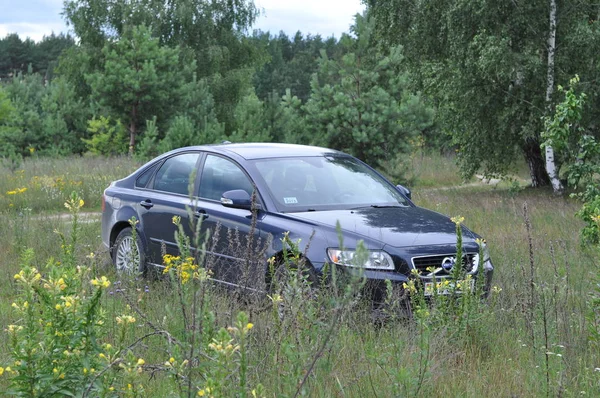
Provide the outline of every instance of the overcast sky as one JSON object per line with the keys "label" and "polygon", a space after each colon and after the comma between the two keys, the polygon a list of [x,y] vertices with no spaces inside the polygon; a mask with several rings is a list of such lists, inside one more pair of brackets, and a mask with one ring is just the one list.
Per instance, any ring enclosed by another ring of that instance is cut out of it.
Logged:
{"label": "overcast sky", "polygon": [[[255,0],[255,4],[260,8],[261,14],[253,29],[259,29],[276,34],[282,30],[290,36],[299,30],[303,33],[320,34],[324,37],[334,36],[339,37],[344,32],[348,32],[350,26],[356,13],[360,13],[364,8],[360,0]],[[61,15],[64,0],[0,0],[0,38],[16,31],[22,39],[29,37],[37,41],[45,35],[52,33],[68,32],[68,28]]]}

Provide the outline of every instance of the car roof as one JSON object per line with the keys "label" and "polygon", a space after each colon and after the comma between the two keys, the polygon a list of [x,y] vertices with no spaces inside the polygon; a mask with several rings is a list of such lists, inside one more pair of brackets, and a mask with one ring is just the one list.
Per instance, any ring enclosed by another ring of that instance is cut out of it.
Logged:
{"label": "car roof", "polygon": [[192,148],[206,150],[213,152],[227,154],[233,153],[247,160],[269,158],[292,157],[320,156],[329,155],[346,155],[340,151],[319,147],[293,144],[275,143],[225,143],[223,144],[195,147],[189,147]]}

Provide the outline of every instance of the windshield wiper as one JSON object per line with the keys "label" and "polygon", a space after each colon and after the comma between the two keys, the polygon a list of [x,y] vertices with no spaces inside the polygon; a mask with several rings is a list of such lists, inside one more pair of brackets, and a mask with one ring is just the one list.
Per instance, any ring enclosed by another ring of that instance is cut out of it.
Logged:
{"label": "windshield wiper", "polygon": [[397,205],[369,205],[365,206],[361,206],[349,209],[351,210],[355,210],[367,208],[400,208],[405,207],[407,206]]}

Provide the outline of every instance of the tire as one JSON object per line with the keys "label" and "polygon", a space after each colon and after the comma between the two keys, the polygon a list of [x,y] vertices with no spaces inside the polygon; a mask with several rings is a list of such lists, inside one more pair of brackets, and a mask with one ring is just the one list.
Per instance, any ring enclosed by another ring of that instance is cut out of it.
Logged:
{"label": "tire", "polygon": [[[302,269],[300,271],[292,266],[292,268],[284,262],[280,262],[276,266],[273,274],[268,276],[267,281],[267,289],[272,296],[279,295],[281,301],[273,304],[277,306],[277,311],[280,322],[292,315],[291,311],[292,303],[288,302],[290,299],[313,300],[317,297],[318,279],[312,266],[303,262],[301,265]],[[298,290],[290,291],[289,281],[298,277],[297,272],[302,273],[302,277],[310,286],[307,291],[302,292]]]}
{"label": "tire", "polygon": [[115,241],[112,258],[114,267],[119,273],[132,275],[135,274],[140,273],[144,274],[146,270],[144,249],[140,238],[136,234],[135,241],[131,227],[127,227],[119,233]]}

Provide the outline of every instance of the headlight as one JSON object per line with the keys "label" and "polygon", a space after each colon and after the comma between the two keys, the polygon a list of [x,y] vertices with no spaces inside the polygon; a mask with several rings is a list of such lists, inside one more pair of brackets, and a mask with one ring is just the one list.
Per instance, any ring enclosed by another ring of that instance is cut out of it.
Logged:
{"label": "headlight", "polygon": [[483,238],[480,242],[481,247],[483,256],[483,262],[489,261],[490,259],[489,249],[485,240]]}
{"label": "headlight", "polygon": [[[484,239],[477,239],[476,241],[481,248],[481,252],[483,256],[483,261],[480,263],[484,264],[491,259],[490,258],[489,249]],[[472,264],[472,269],[467,273],[473,275],[477,273],[479,268],[480,262],[480,254],[478,253],[473,255]]]}
{"label": "headlight", "polygon": [[378,250],[376,251],[368,251],[368,258],[361,264],[359,264],[360,260],[356,254],[356,250],[343,250],[332,248],[328,248],[327,253],[330,261],[335,264],[353,267],[358,267],[370,269],[390,270],[394,270],[394,266],[393,261],[390,255],[383,251]]}

